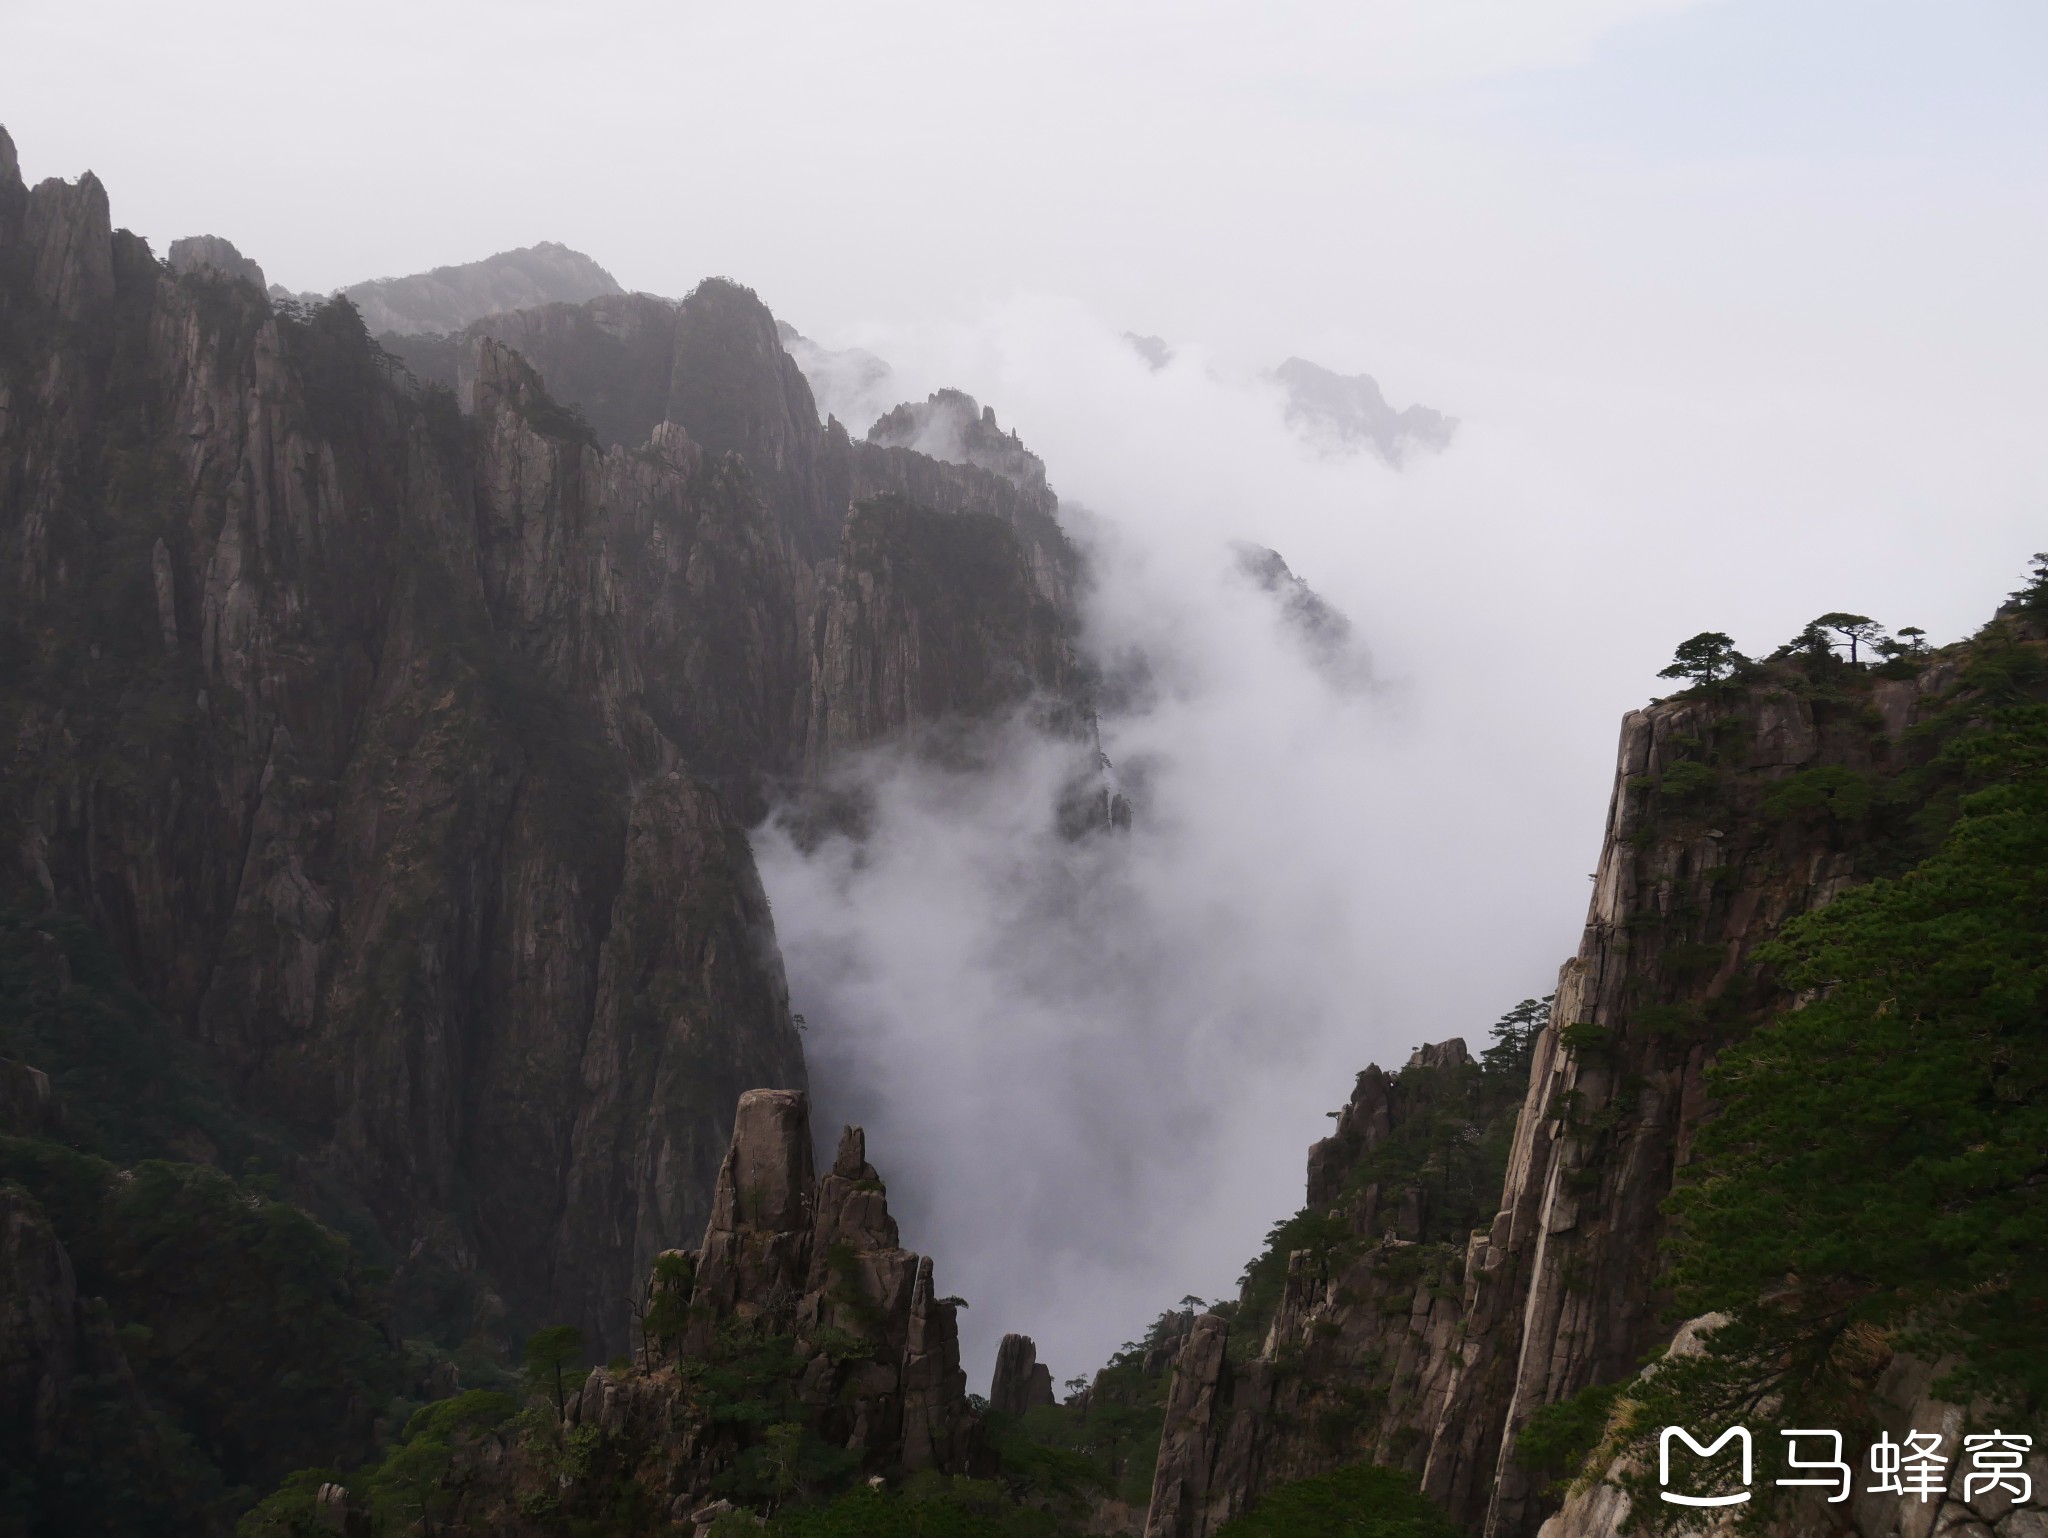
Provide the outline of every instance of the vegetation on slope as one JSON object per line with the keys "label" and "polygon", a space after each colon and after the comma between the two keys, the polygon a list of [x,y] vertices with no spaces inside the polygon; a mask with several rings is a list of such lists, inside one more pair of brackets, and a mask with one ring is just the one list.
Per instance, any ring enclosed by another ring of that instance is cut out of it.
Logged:
{"label": "vegetation on slope", "polygon": [[1253,1509],[1221,1527],[1216,1538],[1457,1538],[1458,1530],[1419,1490],[1413,1477],[1403,1471],[1369,1465],[1353,1465],[1326,1474],[1280,1486],[1263,1497]]}
{"label": "vegetation on slope", "polygon": [[[228,1518],[297,1465],[367,1456],[383,1416],[424,1373],[428,1361],[391,1340],[383,1281],[345,1238],[281,1197],[274,1161],[289,1161],[282,1143],[238,1111],[131,985],[92,928],[65,916],[20,905],[0,913],[0,1057],[46,1068],[61,1110],[51,1126],[0,1121],[0,1177],[53,1232],[70,1258],[79,1297],[100,1310],[119,1359],[83,1364],[64,1386],[63,1438],[39,1456],[21,1439],[0,1444],[0,1522],[27,1531],[191,1532]],[[217,1165],[240,1162],[240,1181]]]}
{"label": "vegetation on slope", "polygon": [[[2048,1405],[2048,1288],[2037,1263],[2048,1247],[2048,747],[2048,651],[2037,638],[2048,615],[2048,559],[2037,558],[2034,578],[2005,616],[1949,659],[1962,665],[1940,711],[1916,730],[1917,765],[1884,783],[1813,785],[1817,770],[1779,782],[1765,813],[1884,820],[1877,848],[1892,870],[1790,923],[1759,955],[1797,1002],[1721,1053],[1708,1082],[1717,1107],[1669,1201],[1674,1317],[1725,1314],[1700,1355],[1668,1360],[1627,1389],[1620,1437],[1649,1471],[1659,1427],[1749,1425],[1759,1460],[1745,1522],[1767,1523],[1777,1503],[1784,1426],[1831,1426],[1871,1434],[1877,1376],[1897,1352],[1944,1366],[1937,1393],[1990,1408],[2003,1427],[2041,1430]],[[1851,666],[1811,643],[1837,616],[1825,617],[1781,655],[1818,687],[1852,688]],[[1877,635],[1883,670],[1918,671],[1921,655],[1889,647]],[[1656,1527],[1673,1508],[1638,1498],[1635,1520]]]}
{"label": "vegetation on slope", "polygon": [[[1389,1192],[1419,1191],[1420,1232],[1402,1236],[1424,1245],[1462,1247],[1470,1231],[1491,1221],[1497,1209],[1515,1123],[1526,1090],[1533,1042],[1548,1016],[1550,998],[1521,1000],[1490,1027],[1491,1044],[1476,1061],[1455,1065],[1406,1067],[1397,1076],[1403,1106],[1388,1138],[1354,1164],[1344,1183],[1346,1199],[1374,1184]],[[1229,1348],[1238,1357],[1257,1353],[1284,1292],[1290,1254],[1307,1250],[1328,1263],[1350,1258],[1380,1237],[1358,1233],[1341,1211],[1303,1209],[1270,1229],[1264,1248],[1244,1269],[1237,1301],[1217,1308],[1233,1320]]]}

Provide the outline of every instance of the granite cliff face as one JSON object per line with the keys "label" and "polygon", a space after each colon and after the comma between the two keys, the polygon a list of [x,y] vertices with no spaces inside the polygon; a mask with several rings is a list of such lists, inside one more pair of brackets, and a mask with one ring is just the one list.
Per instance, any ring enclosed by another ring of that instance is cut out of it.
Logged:
{"label": "granite cliff face", "polygon": [[[764,536],[785,566],[781,583],[720,590],[737,607],[707,628],[707,639],[758,630],[786,665],[764,682],[775,696],[747,726],[746,770],[756,778],[813,776],[834,758],[923,720],[996,713],[1038,695],[1079,703],[1086,683],[1071,642],[1078,557],[1057,522],[1058,504],[1036,459],[1008,437],[1010,458],[1037,471],[1014,479],[962,456],[957,461],[888,441],[854,442],[835,420],[820,424],[809,386],[783,344],[773,317],[749,290],[709,279],[679,303],[637,293],[488,317],[437,351],[392,341],[416,373],[440,377],[472,402],[492,347],[513,347],[539,371],[551,396],[582,413],[599,443],[635,446],[661,423],[679,425],[707,454],[736,454],[757,478],[773,521]],[[754,784],[721,782],[750,817],[764,809]],[[732,737],[707,733],[699,753],[715,756]]]}
{"label": "granite cliff face", "polygon": [[1514,1439],[1536,1409],[1626,1378],[1673,1334],[1660,1281],[1661,1205],[1705,1115],[1704,1072],[1716,1053],[1791,1002],[1755,953],[1788,919],[1826,903],[1850,884],[1910,863],[1907,825],[1879,814],[1884,794],[1830,800],[1832,785],[1881,786],[1932,757],[1939,745],[1913,728],[1959,700],[1968,647],[1871,671],[1829,661],[1817,678],[1793,659],[1737,689],[1700,691],[1629,714],[1622,729],[1615,789],[1581,950],[1562,970],[1549,1022],[1535,1038],[1527,1084],[1507,1147],[1496,1217],[1467,1234],[1430,1234],[1422,1190],[1391,1191],[1367,1180],[1377,1150],[1402,1134],[1404,1085],[1464,1057],[1461,1043],[1419,1058],[1396,1077],[1367,1069],[1333,1136],[1311,1152],[1304,1233],[1314,1240],[1287,1257],[1284,1293],[1269,1320],[1240,1302],[1238,1320],[1256,1319],[1256,1339],[1224,1315],[1200,1318],[1176,1368],[1146,1531],[1151,1538],[1204,1538],[1276,1484],[1361,1460],[1403,1465],[1466,1530],[1492,1538],[1525,1538],[1555,1509],[1542,1474],[1516,1462]]}
{"label": "granite cliff face", "polygon": [[[1075,678],[1064,613],[1074,565],[1046,490],[1032,496],[983,471],[851,442],[818,422],[806,387],[751,293],[713,282],[679,307],[626,295],[515,318],[465,337],[461,380],[469,409],[396,369],[347,304],[273,306],[223,243],[185,247],[173,272],[112,221],[96,179],[21,186],[10,142],[0,138],[0,549],[6,553],[0,815],[17,901],[81,915],[108,938],[137,985],[242,1103],[278,1123],[300,1156],[296,1177],[361,1206],[390,1250],[402,1316],[457,1335],[568,1318],[605,1351],[624,1345],[633,1279],[709,1215],[714,1175],[742,1091],[805,1082],[770,920],[742,829],[777,781],[936,713],[999,709]],[[617,316],[644,318],[660,389],[626,370],[577,414],[552,384],[580,380],[577,348]]]}

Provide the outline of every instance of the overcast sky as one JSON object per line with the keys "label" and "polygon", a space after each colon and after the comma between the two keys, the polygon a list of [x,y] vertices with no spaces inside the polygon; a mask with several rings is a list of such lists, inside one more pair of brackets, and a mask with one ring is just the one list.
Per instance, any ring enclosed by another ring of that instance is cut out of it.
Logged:
{"label": "overcast sky", "polygon": [[[1256,1086],[1237,1059],[1184,1093],[1252,1107],[1176,1165],[1127,1183],[1153,1225],[1210,1225],[1121,1287],[1082,1325],[1031,1319],[1063,1376],[1140,1326],[1143,1299],[1222,1291],[1259,1230],[1298,1201],[1302,1149],[1363,1063],[1484,1022],[1549,979],[1576,942],[1608,792],[1618,715],[1648,697],[1676,641],[1709,627],[1765,652],[1818,612],[1847,607],[1948,640],[1978,625],[2048,539],[2048,8],[2034,0],[1353,0],[1342,4],[868,3],[119,5],[0,0],[0,112],[31,178],[97,170],[121,222],[153,239],[223,233],[294,290],[415,271],[549,238],[591,253],[628,286],[678,295],[707,273],[735,276],[813,337],[874,347],[916,392],[947,382],[977,391],[1046,458],[1054,486],[1108,520],[1122,575],[1091,618],[1098,637],[1185,638],[1193,705],[1121,728],[1130,747],[1183,765],[1162,796],[1194,830],[1150,868],[1162,956],[1212,922],[1171,909],[1184,871],[1227,871],[1246,914],[1327,910],[1348,959]],[[1257,619],[1209,590],[1231,537],[1269,542],[1355,619],[1393,691],[1368,709],[1247,675]],[[1397,404],[1421,400],[1463,420],[1451,452],[1403,471],[1309,456],[1286,436],[1257,372],[1292,354],[1377,377]],[[868,979],[930,971],[851,922],[827,875],[773,860],[786,931],[858,950]],[[879,1133],[871,1151],[937,1225],[960,1224],[932,1194],[952,1151],[896,1153]],[[1007,1252],[981,1267],[955,1243],[947,1281],[972,1297],[1037,1285]],[[1278,940],[1232,988],[1295,998],[1301,962]],[[1124,329],[1167,337],[1181,358],[1152,375],[1117,340]],[[990,1137],[988,1117],[956,1133],[881,1103],[899,1138]],[[1058,1085],[1069,1060],[1030,1080],[1005,1056],[973,1069],[994,1083]],[[959,977],[937,1014],[1001,995],[987,972]],[[1264,847],[1301,879],[1264,886],[1248,875]],[[979,942],[1000,950],[1010,909],[988,901]],[[909,1004],[871,992],[855,1002],[879,1019]],[[984,1164],[1030,1163],[1023,1146],[979,1151]],[[900,891],[955,877],[918,866]],[[1236,843],[1199,836],[1234,819]]]}
{"label": "overcast sky", "polygon": [[629,286],[676,294],[711,272],[747,281],[785,318],[827,339],[979,319],[1021,294],[1076,300],[1111,325],[1202,344],[1250,367],[1298,352],[1474,420],[1547,400],[1627,415],[1686,395],[1760,422],[1844,418],[1865,424],[1877,501],[1809,466],[1808,505],[1851,519],[1969,524],[1934,561],[1909,537],[1913,605],[1925,624],[1976,614],[1989,561],[2007,571],[2046,490],[2033,443],[2048,395],[2048,315],[2037,275],[2048,267],[2048,9],[2032,0],[1367,0],[1249,4],[669,3],[119,4],[0,0],[0,110],[31,177],[97,170],[122,221],[158,242],[201,230],[228,235],[290,288],[325,288],[555,238],[592,253]]}

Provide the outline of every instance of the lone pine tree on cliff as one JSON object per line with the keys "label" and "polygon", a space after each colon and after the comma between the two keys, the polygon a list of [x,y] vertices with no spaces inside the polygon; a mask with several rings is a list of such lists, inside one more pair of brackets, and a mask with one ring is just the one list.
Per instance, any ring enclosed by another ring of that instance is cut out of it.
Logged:
{"label": "lone pine tree on cliff", "polygon": [[1749,660],[1734,648],[1732,638],[1722,632],[1702,632],[1677,646],[1673,662],[1657,675],[1662,678],[1687,678],[1697,686],[1712,685],[1731,676]]}
{"label": "lone pine tree on cliff", "polygon": [[536,1391],[552,1394],[558,1417],[565,1415],[565,1372],[580,1362],[586,1345],[584,1332],[572,1325],[556,1325],[538,1330],[527,1340],[524,1354],[527,1380]]}
{"label": "lone pine tree on cliff", "polygon": [[1859,661],[1859,645],[1871,645],[1874,649],[1884,637],[1883,628],[1868,616],[1836,611],[1821,616],[1811,623],[1809,630],[1834,632],[1849,646],[1849,660],[1853,666]]}

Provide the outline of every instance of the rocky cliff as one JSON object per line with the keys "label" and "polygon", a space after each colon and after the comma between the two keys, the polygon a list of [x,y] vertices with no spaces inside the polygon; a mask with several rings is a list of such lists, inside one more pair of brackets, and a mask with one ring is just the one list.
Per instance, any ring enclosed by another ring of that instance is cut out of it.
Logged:
{"label": "rocky cliff", "polygon": [[980,463],[951,438],[917,449],[892,441],[855,441],[833,420],[821,424],[808,386],[767,309],[749,289],[709,279],[680,302],[637,293],[515,312],[482,319],[439,352],[391,339],[415,371],[441,375],[470,403],[493,347],[513,347],[538,370],[551,397],[581,412],[597,442],[630,448],[663,423],[679,426],[709,455],[737,455],[757,478],[773,523],[765,535],[787,572],[778,588],[723,586],[718,596],[765,613],[720,615],[706,638],[758,631],[793,650],[775,707],[749,724],[742,772],[721,784],[750,817],[764,809],[755,790],[761,775],[793,779],[816,774],[835,757],[925,720],[996,713],[1039,695],[1068,702],[1077,721],[1087,682],[1071,645],[1078,557],[1058,524],[1058,503],[1036,458],[1007,436],[1008,468],[1036,468],[1014,478]]}
{"label": "rocky cliff", "polygon": [[[1309,1209],[1275,1235],[1286,1278],[1278,1303],[1261,1310],[1252,1296],[1197,1321],[1172,1386],[1147,1532],[1160,1538],[1204,1538],[1274,1485],[1361,1459],[1403,1465],[1466,1530],[1496,1538],[1532,1534],[1557,1502],[1544,1471],[1517,1462],[1516,1437],[1536,1410],[1626,1378],[1673,1334],[1659,1246],[1668,1222],[1661,1207],[1706,1115],[1705,1072],[1717,1053],[1791,1004],[1785,988],[1755,953],[1792,918],[1826,904],[1852,884],[1911,865],[1952,812],[1915,780],[1983,687],[2013,672],[2003,661],[1981,676],[1969,670],[1982,647],[2013,649],[2016,620],[2003,620],[1979,643],[1928,656],[1905,649],[1883,668],[1855,667],[1820,649],[1789,650],[1737,683],[1722,682],[1630,714],[1623,724],[1616,781],[1582,945],[1564,969],[1507,1138],[1497,1214],[1468,1233],[1430,1233],[1426,1191],[1377,1181],[1374,1162],[1413,1116],[1411,1082],[1436,1078],[1463,1050],[1420,1058],[1394,1077],[1369,1068],[1331,1138],[1310,1154]],[[1485,1122],[1477,1077],[1456,1097],[1473,1129]]]}
{"label": "rocky cliff", "polygon": [[[1075,678],[1064,607],[1074,568],[1049,495],[906,450],[857,445],[822,425],[765,309],[744,289],[712,282],[679,306],[625,296],[506,322],[533,362],[483,328],[464,340],[465,409],[378,350],[348,303],[273,306],[221,241],[187,245],[174,272],[112,221],[96,178],[25,188],[0,134],[0,536],[12,598],[0,613],[0,834],[15,853],[10,901],[81,917],[107,937],[135,984],[234,1097],[282,1129],[296,1180],[364,1213],[391,1264],[406,1325],[461,1335],[569,1318],[606,1351],[624,1342],[633,1279],[709,1215],[714,1173],[742,1090],[804,1083],[771,923],[742,830],[778,779],[936,713],[996,710]],[[574,354],[605,316],[645,314],[660,387]],[[601,375],[610,390],[563,403],[546,372],[570,386]]]}

